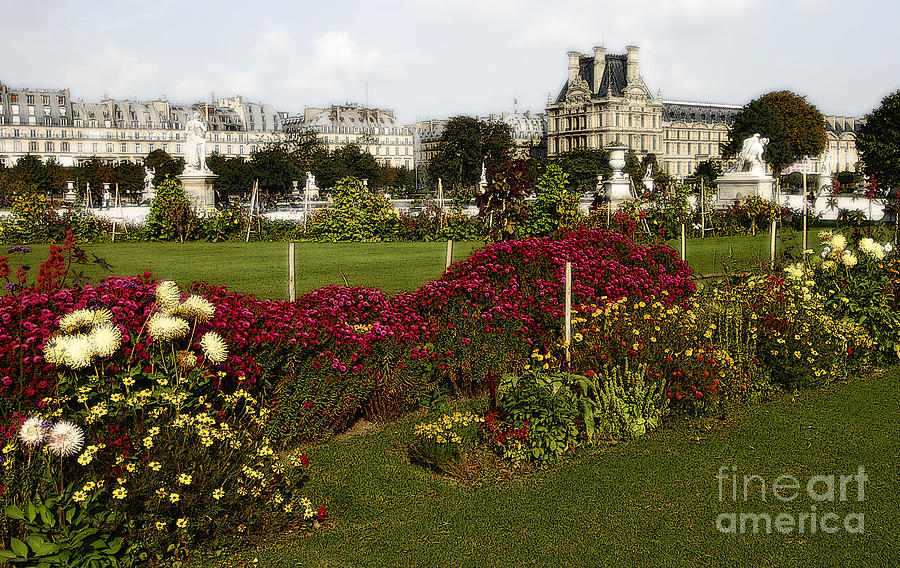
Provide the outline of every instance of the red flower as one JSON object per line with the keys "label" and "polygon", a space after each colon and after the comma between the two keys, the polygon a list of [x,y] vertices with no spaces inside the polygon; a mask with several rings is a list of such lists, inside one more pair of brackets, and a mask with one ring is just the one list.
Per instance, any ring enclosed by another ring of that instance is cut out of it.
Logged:
{"label": "red flower", "polygon": [[303,466],[308,466],[309,462],[309,460],[307,456],[305,455],[301,455],[300,459]]}

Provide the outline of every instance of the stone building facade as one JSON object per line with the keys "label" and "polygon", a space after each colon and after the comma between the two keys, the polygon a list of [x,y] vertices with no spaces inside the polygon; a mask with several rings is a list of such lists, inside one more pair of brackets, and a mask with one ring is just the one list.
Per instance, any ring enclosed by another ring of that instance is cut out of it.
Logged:
{"label": "stone building facade", "polygon": [[194,108],[199,109],[208,122],[208,150],[229,157],[249,157],[253,151],[275,140],[281,127],[282,116],[269,105],[248,102],[239,97],[185,105],[162,100],[140,101],[106,99],[98,102],[73,101],[68,89],[51,91],[26,89],[13,90],[0,83],[0,162],[9,167],[25,155],[33,155],[45,161],[54,160],[63,166],[73,166],[95,158],[111,163],[127,161],[139,164],[151,151],[162,149],[174,157],[183,157],[184,127]]}
{"label": "stone building facade", "polygon": [[[604,47],[595,47],[593,56],[569,51],[568,78],[555,100],[549,99],[547,107],[547,152],[550,157],[578,148],[601,148],[619,145],[625,146],[641,157],[651,153],[657,156],[662,170],[677,179],[691,175],[701,161],[721,158],[720,145],[727,140],[729,127],[742,106],[726,104],[664,100],[658,92],[654,98],[640,74],[639,47],[628,46],[625,54],[609,54]],[[832,156],[836,156],[834,171],[856,171],[858,159],[855,143],[858,120],[851,117],[828,116],[825,122]],[[818,157],[814,157],[814,166],[818,172]]]}
{"label": "stone building facade", "polygon": [[336,105],[326,108],[318,108],[308,107],[302,116],[292,116],[284,120],[283,131],[289,137],[309,133],[314,134],[322,140],[329,152],[351,144],[357,144],[362,150],[371,154],[379,163],[399,168],[404,167],[410,169],[415,167],[414,141],[415,127],[399,123],[393,110],[387,109],[368,108],[349,103],[344,105]]}

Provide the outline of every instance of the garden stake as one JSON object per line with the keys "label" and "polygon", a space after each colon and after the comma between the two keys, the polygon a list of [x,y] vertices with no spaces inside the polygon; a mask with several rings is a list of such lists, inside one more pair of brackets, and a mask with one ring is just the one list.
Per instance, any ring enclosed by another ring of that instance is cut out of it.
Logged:
{"label": "garden stake", "polygon": [[770,241],[771,257],[771,270],[775,271],[774,270],[775,265],[776,243],[776,231],[777,223],[774,218],[771,223],[771,237]]}
{"label": "garden stake", "polygon": [[686,240],[685,225],[683,222],[681,225],[681,260],[684,261],[686,260]]}
{"label": "garden stake", "polygon": [[288,280],[289,292],[289,298],[291,302],[295,301],[295,242],[289,242],[288,251],[288,266],[289,276]]}
{"label": "garden stake", "polygon": [[452,261],[453,243],[452,239],[447,241],[446,259],[445,268],[447,270],[450,266]]}
{"label": "garden stake", "polygon": [[571,335],[572,313],[572,266],[571,261],[567,261],[565,267],[565,320],[564,325],[565,332],[566,360],[567,364],[570,363],[570,349]]}

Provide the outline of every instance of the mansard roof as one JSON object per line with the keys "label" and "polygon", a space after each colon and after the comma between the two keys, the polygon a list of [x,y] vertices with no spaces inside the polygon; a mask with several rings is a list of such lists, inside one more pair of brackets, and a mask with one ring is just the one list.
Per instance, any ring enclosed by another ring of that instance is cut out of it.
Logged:
{"label": "mansard roof", "polygon": [[[605,54],[606,62],[598,93],[592,94],[592,98],[623,97],[625,88],[627,84],[627,54]],[[594,56],[580,56],[579,61],[579,77],[585,81],[590,88],[594,83]],[[570,86],[568,79],[556,99],[557,104],[564,102]]]}
{"label": "mansard roof", "polygon": [[716,123],[730,123],[735,115],[741,110],[742,106],[722,104],[676,101],[663,101],[663,111],[662,116],[663,120],[670,121]]}

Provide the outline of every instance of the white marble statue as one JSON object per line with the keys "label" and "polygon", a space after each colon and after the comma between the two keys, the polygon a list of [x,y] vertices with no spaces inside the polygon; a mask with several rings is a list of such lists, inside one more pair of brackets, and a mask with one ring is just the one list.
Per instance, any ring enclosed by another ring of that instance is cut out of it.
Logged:
{"label": "white marble statue", "polygon": [[749,137],[743,141],[741,150],[738,157],[734,172],[743,172],[747,168],[751,174],[757,175],[761,176],[765,174],[765,167],[762,157],[769,140],[768,138],[761,138],[759,133],[755,133],[753,136]]}
{"label": "white marble statue", "polygon": [[192,118],[187,123],[185,128],[186,146],[186,162],[185,171],[202,172],[209,171],[206,164],[207,126],[203,120],[201,113],[198,109],[194,109]]}
{"label": "white marble statue", "polygon": [[316,188],[316,181],[314,176],[311,172],[307,171],[306,174],[306,184],[305,189],[310,190]]}
{"label": "white marble statue", "polygon": [[820,159],[820,177],[831,177],[833,172],[834,162],[834,158],[831,154],[830,149],[826,147],[825,151]]}
{"label": "white marble statue", "polygon": [[146,190],[151,190],[155,189],[153,182],[155,175],[155,169],[153,168],[145,167],[144,188]]}

